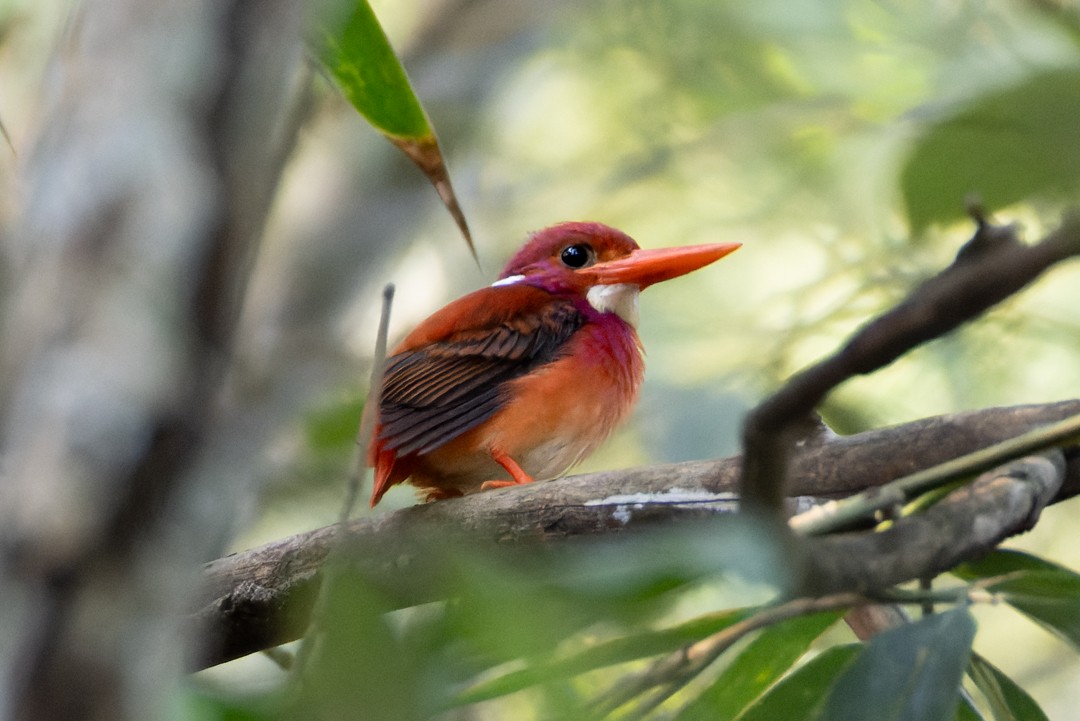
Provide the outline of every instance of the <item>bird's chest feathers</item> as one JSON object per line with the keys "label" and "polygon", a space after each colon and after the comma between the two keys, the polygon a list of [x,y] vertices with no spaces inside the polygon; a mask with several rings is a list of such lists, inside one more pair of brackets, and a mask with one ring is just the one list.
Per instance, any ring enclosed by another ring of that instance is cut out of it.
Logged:
{"label": "bird's chest feathers", "polygon": [[617,314],[605,313],[595,317],[576,332],[559,358],[540,369],[527,380],[518,381],[515,393],[518,401],[507,407],[500,419],[500,433],[495,443],[515,454],[525,469],[537,478],[549,478],[561,473],[589,453],[604,440],[633,407],[644,373],[644,364],[636,331]]}

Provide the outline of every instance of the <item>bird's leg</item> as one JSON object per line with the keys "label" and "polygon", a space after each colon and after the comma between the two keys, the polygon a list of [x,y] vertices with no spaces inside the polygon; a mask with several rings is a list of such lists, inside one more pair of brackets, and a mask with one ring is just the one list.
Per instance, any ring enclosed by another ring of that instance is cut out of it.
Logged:
{"label": "bird's leg", "polygon": [[489,452],[491,457],[509,473],[513,480],[492,480],[484,482],[479,489],[483,491],[487,490],[531,483],[535,480],[530,476],[508,455],[497,449],[491,449]]}

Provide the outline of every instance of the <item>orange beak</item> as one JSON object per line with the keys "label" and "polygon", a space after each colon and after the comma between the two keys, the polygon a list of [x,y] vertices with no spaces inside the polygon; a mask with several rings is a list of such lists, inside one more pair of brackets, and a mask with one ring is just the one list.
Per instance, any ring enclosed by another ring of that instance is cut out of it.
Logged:
{"label": "orange beak", "polygon": [[595,264],[578,272],[592,277],[594,283],[607,285],[622,284],[638,285],[642,290],[650,285],[686,274],[716,261],[740,248],[742,243],[721,243],[654,249],[636,249],[627,257]]}

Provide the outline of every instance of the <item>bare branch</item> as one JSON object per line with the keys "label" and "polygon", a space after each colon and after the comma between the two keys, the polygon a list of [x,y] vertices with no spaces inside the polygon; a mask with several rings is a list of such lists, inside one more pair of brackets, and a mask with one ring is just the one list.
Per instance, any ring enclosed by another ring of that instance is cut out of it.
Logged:
{"label": "bare branch", "polygon": [[919,345],[948,332],[1022,289],[1053,264],[1080,253],[1080,214],[1068,214],[1059,229],[1034,246],[1024,246],[1016,238],[1012,227],[991,226],[980,219],[978,230],[951,266],[913,291],[905,301],[863,327],[840,351],[791,378],[780,390],[757,406],[748,416],[743,432],[745,457],[740,495],[748,504],[775,511],[779,510],[787,489],[788,459],[795,441],[793,427],[812,413],[831,390],[849,378],[882,368]]}

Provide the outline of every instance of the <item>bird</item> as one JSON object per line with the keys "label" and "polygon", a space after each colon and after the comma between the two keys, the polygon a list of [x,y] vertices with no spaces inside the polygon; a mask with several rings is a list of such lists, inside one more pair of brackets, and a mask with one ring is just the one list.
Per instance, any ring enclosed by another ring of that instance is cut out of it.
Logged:
{"label": "bird", "polygon": [[370,505],[373,509],[391,486],[408,481],[427,502],[558,477],[597,448],[632,410],[644,377],[643,349],[637,333],[639,292],[648,286],[692,272],[735,251],[741,243],[720,243],[642,250],[634,239],[615,228],[596,222],[563,222],[533,233],[492,284],[451,302],[419,324],[386,358],[373,433],[366,459],[375,472]]}

